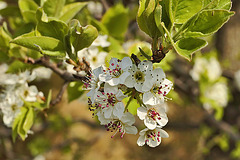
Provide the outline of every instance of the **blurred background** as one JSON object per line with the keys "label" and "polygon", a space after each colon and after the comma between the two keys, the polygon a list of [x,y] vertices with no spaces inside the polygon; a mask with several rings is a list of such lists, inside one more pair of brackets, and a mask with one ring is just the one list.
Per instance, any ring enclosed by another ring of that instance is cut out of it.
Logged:
{"label": "blurred background", "polygon": [[[17,139],[15,143],[12,142],[11,129],[4,126],[1,118],[0,121],[0,160],[7,160],[95,160],[145,160],[149,159],[168,160],[231,160],[240,159],[240,46],[240,0],[232,0],[232,9],[236,14],[213,36],[207,38],[209,45],[201,51],[200,51],[193,56],[193,61],[190,62],[180,57],[172,51],[170,51],[160,65],[165,71],[167,76],[174,84],[174,90],[172,90],[168,97],[173,99],[167,102],[169,123],[163,128],[169,133],[169,138],[163,139],[161,144],[155,148],[151,148],[147,146],[139,147],[137,144],[138,135],[125,135],[122,140],[117,134],[114,138],[110,138],[113,133],[105,131],[105,127],[100,125],[96,118],[92,118],[92,113],[88,110],[86,93],[76,100],[69,103],[67,92],[65,92],[60,103],[52,107],[44,113],[39,113],[32,129],[34,134],[28,136],[26,140]],[[120,43],[125,50],[126,54],[133,52],[138,55],[138,46],[144,47],[146,53],[149,48],[150,39],[144,33],[139,30],[135,19],[138,7],[138,0],[98,0],[92,1],[94,5],[84,8],[75,16],[83,25],[89,23],[86,15],[91,15],[97,20],[101,20],[102,16],[113,6],[120,3],[124,5],[125,8],[129,8],[128,13],[129,20],[128,29]],[[52,72],[50,79],[32,82],[47,95],[49,89],[53,89],[53,96],[55,98],[64,81]],[[5,20],[8,24],[9,30],[14,32],[17,27],[12,24],[14,18],[21,21],[21,15],[15,14],[8,15],[9,13],[1,11],[1,26]],[[17,6],[18,2],[15,0],[4,0],[6,6]],[[136,121],[135,125],[140,129],[144,128],[143,124],[136,115]],[[73,0],[69,0],[66,3],[76,2]],[[35,2],[40,4],[39,0]],[[211,80],[212,75],[214,80]]]}

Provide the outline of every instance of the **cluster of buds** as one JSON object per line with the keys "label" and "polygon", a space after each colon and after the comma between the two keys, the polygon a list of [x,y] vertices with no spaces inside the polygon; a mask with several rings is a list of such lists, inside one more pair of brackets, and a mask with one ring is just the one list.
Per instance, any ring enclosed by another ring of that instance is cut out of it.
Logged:
{"label": "cluster of buds", "polygon": [[[137,128],[132,125],[136,122],[134,116],[128,111],[128,107],[132,99],[136,99],[139,105],[137,109],[138,118],[144,121],[146,128],[139,132],[140,136],[137,143],[140,147],[146,144],[152,147],[158,146],[161,142],[161,138],[168,138],[168,133],[161,129],[163,127],[167,124],[168,120],[166,113],[166,106],[165,102],[168,98],[166,96],[172,88],[173,84],[166,78],[165,74],[161,68],[153,68],[152,62],[144,60],[137,64],[134,63],[130,57],[126,57],[121,60],[114,58],[111,59],[107,68],[101,66],[93,70],[86,78],[84,82],[84,88],[91,91],[86,94],[89,98],[88,102],[89,108],[93,113],[93,116],[97,116],[101,124],[105,126],[108,131],[116,131],[112,137],[119,133],[122,139],[125,133],[132,134],[137,134],[138,132]],[[129,102],[125,105],[122,100],[129,97]]]}

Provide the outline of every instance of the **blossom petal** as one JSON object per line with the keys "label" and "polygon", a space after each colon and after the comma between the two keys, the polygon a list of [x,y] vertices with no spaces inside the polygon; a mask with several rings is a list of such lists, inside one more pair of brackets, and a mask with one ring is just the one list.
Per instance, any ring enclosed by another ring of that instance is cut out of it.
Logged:
{"label": "blossom petal", "polygon": [[116,67],[118,63],[118,59],[116,58],[112,58],[109,63],[109,67],[111,70],[116,68]]}
{"label": "blossom petal", "polygon": [[158,140],[154,140],[154,141],[150,139],[147,143],[149,146],[150,147],[156,147],[161,143],[161,139],[160,137],[158,142]]}
{"label": "blossom petal", "polygon": [[137,141],[138,146],[143,146],[145,143],[145,136],[144,135],[140,135],[140,136]]}
{"label": "blossom petal", "polygon": [[167,114],[163,115],[160,115],[161,119],[159,121],[158,119],[156,120],[159,125],[161,126],[165,126],[166,125],[168,121],[168,117],[165,115]]}
{"label": "blossom petal", "polygon": [[104,85],[104,92],[107,93],[111,93],[116,94],[118,91],[118,87],[109,85],[110,84],[106,83]]}
{"label": "blossom petal", "polygon": [[156,128],[157,126],[157,125],[156,121],[153,120],[148,118],[148,117],[144,119],[144,123],[148,129],[152,130]]}
{"label": "blossom petal", "polygon": [[103,109],[105,119],[106,118],[110,118],[112,114],[113,110],[113,108],[112,107],[108,107],[108,108]]}
{"label": "blossom petal", "polygon": [[125,129],[126,133],[131,134],[132,134],[136,135],[138,131],[136,127],[134,126],[125,126]]}
{"label": "blossom petal", "polygon": [[132,66],[132,60],[128,57],[124,57],[120,63],[120,65],[121,69],[125,71],[127,69],[131,66]]}
{"label": "blossom petal", "polygon": [[131,88],[134,87],[135,82],[133,77],[132,79],[132,75],[129,75],[126,79],[124,83],[127,87]]}
{"label": "blossom petal", "polygon": [[142,107],[137,108],[137,114],[140,120],[141,118],[141,120],[145,119],[146,115],[147,117],[147,109],[146,108],[141,106]]}
{"label": "blossom petal", "polygon": [[167,132],[162,129],[158,128],[160,129],[156,129],[160,132],[160,136],[163,138],[168,138],[169,136]]}
{"label": "blossom petal", "polygon": [[153,94],[149,91],[150,92],[145,92],[143,95],[143,103],[149,105],[153,105],[160,104],[161,103],[160,99],[159,99]]}
{"label": "blossom petal", "polygon": [[138,67],[140,70],[141,71],[147,73],[152,71],[153,69],[153,67],[152,62],[148,61],[142,61],[138,66]]}
{"label": "blossom petal", "polygon": [[122,117],[124,113],[123,114],[124,110],[124,106],[122,102],[120,102],[116,104],[113,109],[113,115],[118,117],[120,120],[121,118]]}

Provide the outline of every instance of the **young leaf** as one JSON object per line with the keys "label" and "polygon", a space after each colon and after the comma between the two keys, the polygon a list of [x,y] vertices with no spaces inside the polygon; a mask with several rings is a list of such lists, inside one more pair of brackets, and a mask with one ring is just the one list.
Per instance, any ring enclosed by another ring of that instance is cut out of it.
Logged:
{"label": "young leaf", "polygon": [[22,116],[21,115],[23,114],[20,113],[14,120],[12,128],[12,139],[14,143],[16,139],[16,138],[18,134],[18,126]]}
{"label": "young leaf", "polygon": [[38,23],[37,24],[37,30],[42,36],[46,36],[55,38],[59,40],[64,43],[64,39],[66,34],[67,34],[68,28],[67,24],[66,24],[62,21],[54,19],[49,19],[45,14],[42,9],[43,8],[39,8],[37,11],[36,15]]}
{"label": "young leaf", "polygon": [[178,41],[176,43],[174,46],[174,47],[178,54],[189,60],[191,60],[192,54],[197,51],[205,47],[208,43],[204,40],[196,38],[195,38],[189,37],[191,38],[185,38]]}
{"label": "young leaf", "polygon": [[26,113],[27,115],[28,109],[25,107],[21,107],[21,112],[19,116],[20,116],[20,117],[17,127],[17,132],[19,136],[20,136],[22,140],[25,140],[27,132],[23,129],[23,127],[26,117]]}
{"label": "young leaf", "polygon": [[10,42],[11,43],[17,44],[24,47],[38,51],[39,51],[43,54],[45,54],[51,56],[61,57],[65,57],[65,51],[64,46],[62,42],[56,39],[50,37],[38,36],[40,37],[34,36],[36,37],[20,37],[15,39]]}
{"label": "young leaf", "polygon": [[28,110],[28,112],[27,112],[25,120],[23,124],[23,128],[26,133],[29,131],[33,124],[35,115],[34,110],[31,106]]}
{"label": "young leaf", "polygon": [[20,10],[24,20],[28,23],[31,22],[36,23],[35,14],[38,7],[39,7],[34,1],[30,0],[19,0],[18,2]]}
{"label": "young leaf", "polygon": [[85,2],[75,2],[77,3],[72,3],[65,6],[64,7],[60,15],[59,19],[67,23],[80,11],[81,11],[83,7],[85,7],[87,3]]}
{"label": "young leaf", "polygon": [[45,108],[49,108],[50,106],[51,101],[52,97],[52,90],[49,90],[48,96],[46,102]]}
{"label": "young leaf", "polygon": [[232,6],[232,4],[231,0],[219,0],[219,2],[215,9],[223,9],[230,10]]}
{"label": "young leaf", "polygon": [[65,0],[48,0],[44,2],[43,7],[44,12],[49,16],[47,17],[58,17],[60,16],[60,12],[61,12],[64,6],[65,2]]}
{"label": "young leaf", "polygon": [[229,11],[225,10],[205,10],[196,15],[196,17],[191,23],[188,28],[185,34],[183,35],[186,37],[190,36],[201,37],[210,35],[218,31],[229,19],[233,14],[234,16],[234,12]]}
{"label": "young leaf", "polygon": [[202,5],[203,5],[201,0],[200,1],[192,0],[170,0],[170,13],[169,11],[171,22],[173,23],[182,24],[184,23],[190,18],[197,13],[202,9]]}
{"label": "young leaf", "polygon": [[91,25],[88,25],[84,27],[80,26],[80,23],[76,20],[72,20],[70,23],[70,32],[72,32],[68,34],[70,34],[70,41],[74,48],[75,48],[75,52],[76,52],[83,49],[84,48],[89,47],[92,43],[97,37],[98,36],[98,32],[96,28]]}
{"label": "young leaf", "polygon": [[67,93],[68,91],[68,102],[73,102],[71,101],[75,100],[81,96],[81,95],[85,92],[81,89],[83,84],[82,82],[71,82],[68,86]]}
{"label": "young leaf", "polygon": [[124,7],[121,3],[118,4],[111,8],[106,12],[102,18],[102,21],[101,21],[103,24],[107,29],[109,34],[115,38],[119,39],[123,39],[124,36],[127,30],[129,21],[128,14],[128,9],[124,8]]}
{"label": "young leaf", "polygon": [[9,42],[12,38],[6,33],[3,27],[0,27],[0,47],[3,48],[9,48]]}
{"label": "young leaf", "polygon": [[217,6],[219,2],[219,0],[203,0],[203,9],[214,9],[216,6],[217,8]]}
{"label": "young leaf", "polygon": [[137,16],[137,21],[139,28],[147,34],[152,38],[157,38],[161,36],[161,34],[158,29],[155,22],[154,11],[156,7],[158,4],[156,0],[140,0],[139,3],[139,8]]}

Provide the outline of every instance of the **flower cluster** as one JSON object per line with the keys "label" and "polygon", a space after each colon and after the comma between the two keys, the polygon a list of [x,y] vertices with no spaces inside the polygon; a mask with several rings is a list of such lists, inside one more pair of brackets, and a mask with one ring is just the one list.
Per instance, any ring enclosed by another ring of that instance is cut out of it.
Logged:
{"label": "flower cluster", "polygon": [[26,71],[18,74],[8,74],[4,73],[7,71],[8,66],[4,64],[3,63],[0,67],[0,72],[1,76],[0,83],[0,109],[3,114],[3,121],[6,126],[11,127],[12,127],[14,121],[21,111],[21,107],[23,107],[25,102],[29,102],[31,103],[44,100],[44,96],[42,92],[39,92],[36,86],[34,85],[29,86],[28,82],[29,82],[33,81],[36,77],[36,76],[35,72]]}
{"label": "flower cluster", "polygon": [[[137,99],[139,106],[135,106],[137,109],[137,114],[140,120],[143,120],[146,128],[139,132],[140,136],[137,142],[138,146],[143,146],[145,143],[151,147],[157,147],[161,142],[161,138],[168,138],[168,133],[161,129],[163,127],[167,124],[168,120],[166,113],[166,107],[165,102],[168,98],[166,96],[172,88],[173,84],[167,79],[162,69],[158,68],[154,69],[151,61],[145,60],[136,65],[129,57],[126,57],[121,60],[114,58],[111,59],[107,68],[101,66],[93,70],[90,75],[87,76],[84,85],[84,89],[91,90],[86,94],[89,98],[88,102],[90,111],[92,111],[94,116],[97,116],[101,124],[105,126],[108,131],[116,131],[114,135],[119,132],[122,138],[125,133],[132,134],[137,134],[138,130],[133,124],[135,123],[135,118],[128,110],[128,106],[131,105],[131,99]],[[129,102],[125,106],[122,99],[129,98]]]}

